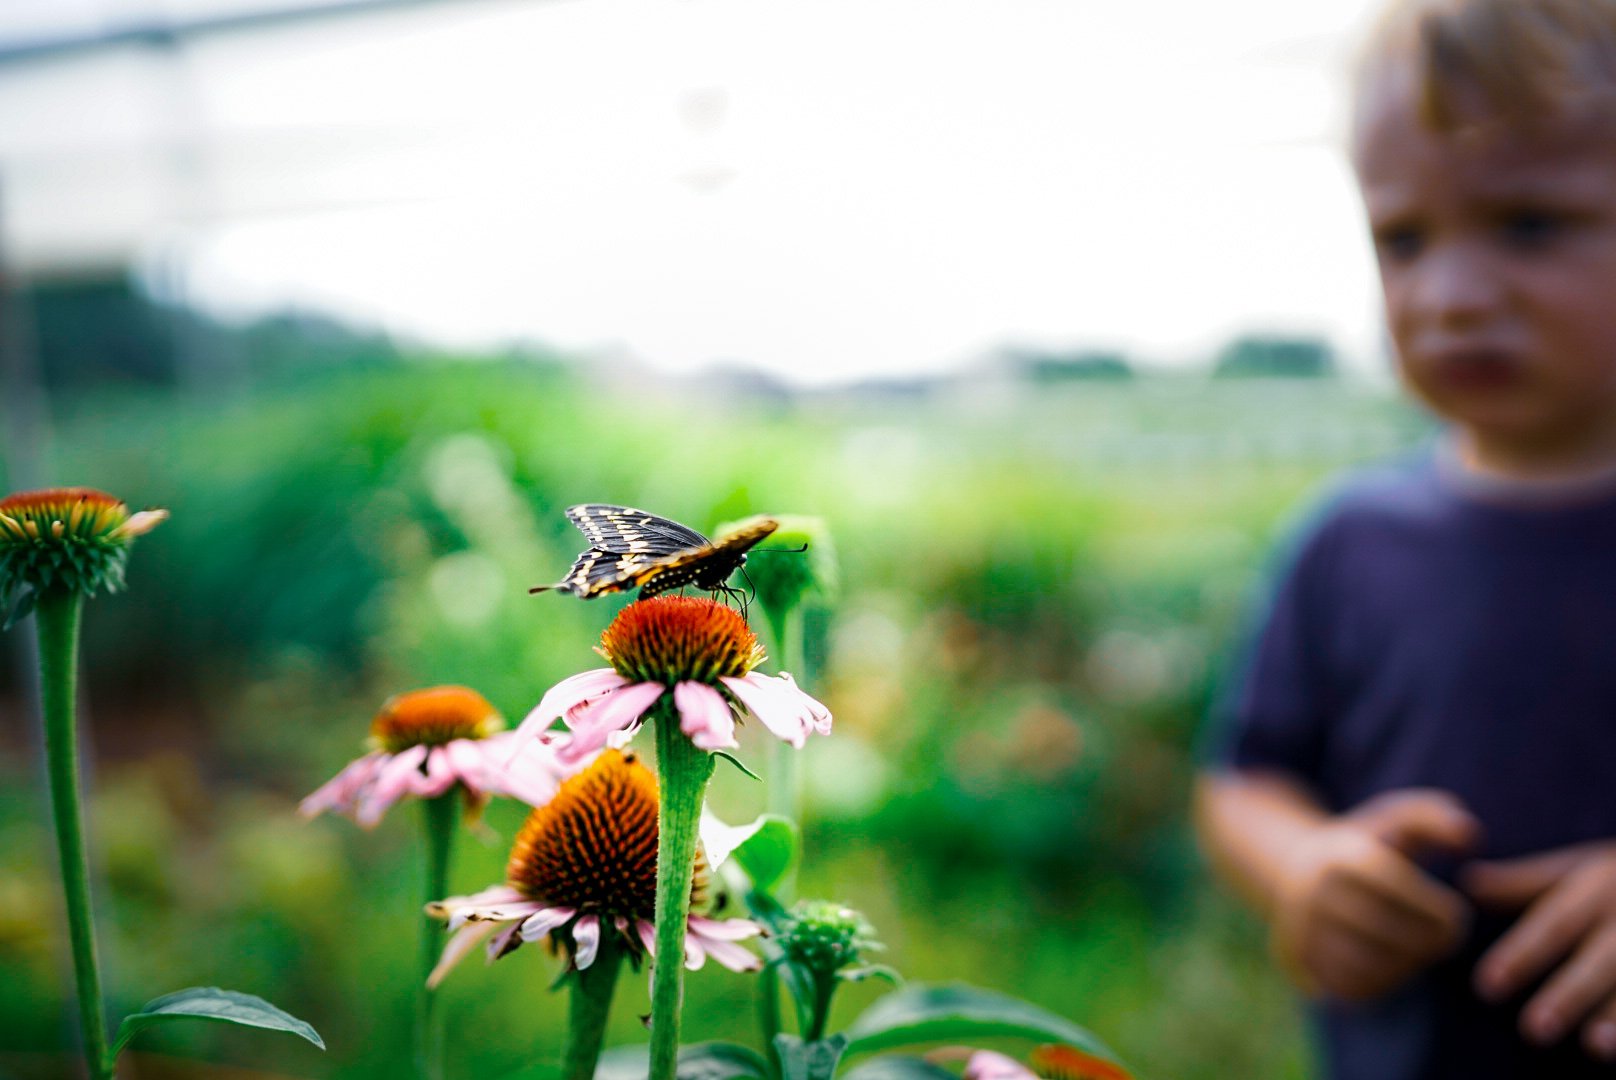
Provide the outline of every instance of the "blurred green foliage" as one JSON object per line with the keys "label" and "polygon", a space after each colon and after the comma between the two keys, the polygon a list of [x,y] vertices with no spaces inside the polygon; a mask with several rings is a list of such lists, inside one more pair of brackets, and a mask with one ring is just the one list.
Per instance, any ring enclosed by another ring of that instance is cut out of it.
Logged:
{"label": "blurred green foliage", "polygon": [[[340,820],[300,821],[295,802],[361,750],[371,712],[391,692],[452,680],[478,688],[515,723],[556,679],[599,663],[589,650],[621,601],[527,595],[527,586],[556,581],[582,544],[561,513],[572,502],[614,500],[702,528],[757,512],[806,513],[828,522],[841,560],[839,601],[808,613],[809,688],[833,707],[838,731],[805,751],[807,865],[798,890],[865,911],[906,976],[1004,988],[1089,1026],[1148,1077],[1299,1077],[1305,1059],[1295,1005],[1264,959],[1259,931],[1204,882],[1185,814],[1197,727],[1267,550],[1291,510],[1332,470],[1412,445],[1424,424],[1385,393],[1348,380],[1054,379],[1009,375],[882,394],[755,395],[721,382],[660,383],[632,372],[526,359],[257,366],[255,381],[227,396],[123,391],[73,399],[57,415],[53,480],[94,485],[173,515],[134,552],[128,594],[95,602],[86,624],[95,747],[91,819],[114,1015],[174,986],[219,983],[264,996],[318,1027],[330,1053],[206,1025],[153,1033],[133,1076],[213,1076],[187,1059],[238,1064],[242,1077],[395,1077],[407,1074],[421,868],[416,807],[399,807],[371,834]],[[0,1076],[51,1077],[68,1034],[63,941],[34,732],[16,675],[6,676],[0,799]],[[560,1053],[563,1002],[547,991],[556,962],[534,947],[487,969],[468,963],[445,984],[452,1078],[494,1077]],[[689,987],[688,1037],[751,1040],[752,980],[708,969]],[[458,892],[498,882],[520,808],[496,804],[483,838],[464,837],[453,875]],[[643,1041],[644,978],[625,980],[609,1042]],[[713,801],[733,821],[762,809],[756,783],[721,769]],[[842,1023],[881,989],[856,986],[837,1003]],[[764,743],[747,730],[741,756],[760,763]]]}

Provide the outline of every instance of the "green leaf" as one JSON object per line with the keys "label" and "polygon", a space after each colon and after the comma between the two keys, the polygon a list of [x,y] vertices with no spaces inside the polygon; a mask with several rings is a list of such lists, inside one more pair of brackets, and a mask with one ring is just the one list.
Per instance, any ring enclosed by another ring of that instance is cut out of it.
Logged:
{"label": "green leaf", "polygon": [[862,1013],[847,1030],[849,1054],[861,1054],[899,1046],[940,1041],[967,1042],[984,1037],[1018,1037],[1073,1045],[1095,1056],[1120,1064],[1118,1057],[1086,1029],[1030,1003],[992,991],[956,984],[944,986],[912,985],[882,997]]}
{"label": "green leaf", "polygon": [[163,996],[148,1002],[141,1011],[124,1018],[111,1052],[114,1059],[135,1035],[146,1028],[175,1020],[196,1019],[219,1021],[295,1034],[325,1050],[325,1044],[313,1027],[253,995],[211,987],[192,987]]}
{"label": "green leaf", "polygon": [[[708,1042],[683,1047],[679,1050],[677,1073],[679,1080],[767,1080],[769,1073],[768,1066],[759,1054],[747,1047],[732,1043]],[[612,1048],[601,1056],[595,1075],[595,1080],[645,1080],[649,1066],[648,1048],[644,1046]],[[525,1073],[510,1078],[525,1077]]]}
{"label": "green leaf", "polygon": [[844,969],[838,972],[836,978],[851,983],[861,982],[871,978],[880,978],[897,985],[904,983],[901,974],[892,966],[880,964],[869,964]]}
{"label": "green leaf", "polygon": [[762,777],[745,764],[738,758],[722,749],[713,751],[714,756],[724,759],[745,775],[756,781],[761,781]]}
{"label": "green leaf", "polygon": [[734,849],[733,857],[752,880],[756,890],[769,891],[794,868],[800,856],[800,836],[796,823],[781,815],[766,814],[758,819],[758,828]]}
{"label": "green leaf", "polygon": [[877,1058],[854,1067],[844,1076],[844,1080],[957,1080],[955,1074],[946,1068],[920,1058],[894,1055]]}
{"label": "green leaf", "polygon": [[19,622],[31,614],[35,606],[37,598],[37,591],[30,588],[23,591],[17,596],[15,604],[7,615],[3,624],[0,628],[0,632],[7,631]]}
{"label": "green leaf", "polygon": [[782,1068],[783,1080],[831,1080],[847,1045],[847,1037],[840,1034],[805,1044],[799,1037],[786,1033],[775,1036],[774,1045]]}

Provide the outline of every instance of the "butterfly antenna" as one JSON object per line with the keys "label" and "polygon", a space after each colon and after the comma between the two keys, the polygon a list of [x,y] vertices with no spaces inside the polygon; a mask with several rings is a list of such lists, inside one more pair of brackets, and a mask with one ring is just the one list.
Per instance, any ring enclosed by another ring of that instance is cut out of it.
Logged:
{"label": "butterfly antenna", "polygon": [[806,542],[797,547],[791,548],[771,548],[761,547],[753,549],[753,553],[763,552],[778,553],[805,553],[809,546]]}

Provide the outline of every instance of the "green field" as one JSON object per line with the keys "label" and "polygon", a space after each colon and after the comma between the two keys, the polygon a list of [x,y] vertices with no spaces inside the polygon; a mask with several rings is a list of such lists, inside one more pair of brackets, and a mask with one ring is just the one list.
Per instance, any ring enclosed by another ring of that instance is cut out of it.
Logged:
{"label": "green field", "polygon": [[[391,1078],[408,1074],[419,891],[415,807],[402,807],[370,834],[341,819],[300,820],[295,803],[361,750],[370,713],[391,692],[444,681],[476,686],[515,723],[554,680],[597,663],[590,648],[620,602],[526,593],[558,578],[580,546],[561,510],[582,500],[635,504],[701,528],[757,511],[816,514],[830,525],[840,563],[840,594],[809,614],[807,685],[836,713],[836,732],[803,754],[807,862],[799,888],[864,910],[889,946],[885,960],[916,981],[964,980],[1012,991],[1087,1025],[1127,1058],[1143,1080],[1302,1077],[1306,1058],[1299,1012],[1263,956],[1261,930],[1207,884],[1185,820],[1194,740],[1274,541],[1334,472],[1418,445],[1428,424],[1386,390],[1338,379],[1214,379],[1186,374],[1036,383],[1004,374],[922,385],[791,395],[729,382],[660,382],[626,371],[535,362],[430,360],[279,374],[224,395],[97,390],[56,408],[49,480],[94,485],[174,515],[135,550],[128,593],[94,603],[87,618],[87,706],[95,743],[90,811],[112,1014],[180,985],[219,984],[263,995],[316,1025],[330,1052],[214,1024],[153,1034],[133,1076],[224,1076],[181,1059],[231,1063],[248,1076]],[[67,962],[38,746],[19,655],[0,691],[0,1077],[61,1076]],[[469,962],[446,985],[451,1078],[494,1078],[559,1052],[564,1001],[546,991],[558,966],[532,948],[489,968]],[[689,984],[688,1037],[751,1040],[752,979],[708,967]],[[520,810],[496,804],[485,837],[464,840],[454,886],[464,893],[497,881]],[[611,1042],[643,1041],[644,977],[625,979]],[[713,801],[732,820],[761,808],[757,784],[724,768]],[[844,994],[847,1016],[881,990],[862,986]],[[749,731],[741,756],[761,761],[765,744]]]}

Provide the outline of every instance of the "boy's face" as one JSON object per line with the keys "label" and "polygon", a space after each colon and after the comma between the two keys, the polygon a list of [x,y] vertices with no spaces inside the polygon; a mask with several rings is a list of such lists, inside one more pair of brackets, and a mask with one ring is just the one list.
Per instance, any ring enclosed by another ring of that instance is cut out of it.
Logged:
{"label": "boy's face", "polygon": [[1451,132],[1434,131],[1421,121],[1411,80],[1393,69],[1373,78],[1363,97],[1354,155],[1381,272],[1386,314],[1406,384],[1439,414],[1457,424],[1485,448],[1530,459],[1616,447],[1616,222],[1616,132],[1563,122],[1529,134],[1483,115]]}

